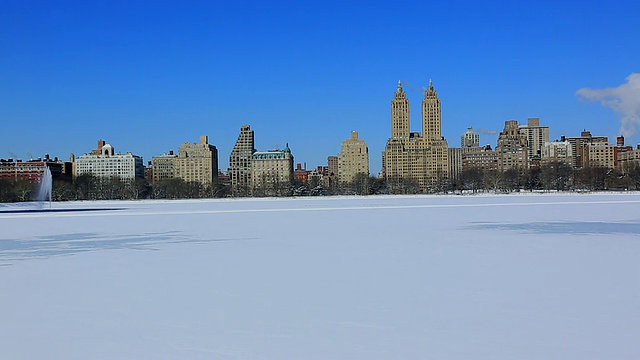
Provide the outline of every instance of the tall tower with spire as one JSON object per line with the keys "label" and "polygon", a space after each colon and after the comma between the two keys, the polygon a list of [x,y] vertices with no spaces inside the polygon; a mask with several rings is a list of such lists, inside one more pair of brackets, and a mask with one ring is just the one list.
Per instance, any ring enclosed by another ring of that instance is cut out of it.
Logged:
{"label": "tall tower with spire", "polygon": [[410,133],[409,114],[409,102],[402,87],[401,81],[398,81],[397,89],[394,98],[391,102],[392,133],[392,138],[409,138]]}
{"label": "tall tower with spire", "polygon": [[441,130],[441,104],[433,85],[432,79],[430,80],[428,89],[424,93],[424,98],[422,102],[422,117],[423,135],[427,142],[431,144],[435,141],[438,141],[442,139]]}

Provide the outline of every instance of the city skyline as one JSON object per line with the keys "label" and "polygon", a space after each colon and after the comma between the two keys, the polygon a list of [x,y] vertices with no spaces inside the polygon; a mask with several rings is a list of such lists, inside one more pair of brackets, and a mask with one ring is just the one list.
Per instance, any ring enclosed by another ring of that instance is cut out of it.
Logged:
{"label": "city skyline", "polygon": [[[341,141],[354,129],[369,146],[371,175],[377,175],[381,168],[381,154],[391,129],[389,106],[398,79],[402,81],[409,98],[418,100],[431,78],[442,101],[442,133],[450,147],[457,147],[460,136],[469,126],[481,132],[480,145],[494,145],[505,120],[538,118],[550,128],[550,139],[577,135],[584,129],[609,138],[622,134],[624,118],[627,143],[635,145],[640,139],[632,126],[638,123],[640,84],[636,60],[640,54],[635,21],[640,15],[640,5],[626,0],[613,7],[603,7],[598,2],[583,2],[579,6],[546,2],[525,5],[500,2],[477,4],[423,4],[410,2],[394,5],[324,2],[321,7],[309,4],[213,4],[196,2],[178,7],[150,2],[128,3],[55,4],[17,1],[6,4],[0,16],[0,30],[7,35],[0,42],[7,55],[0,58],[0,115],[4,125],[0,142],[0,158],[42,157],[46,152],[63,159],[90,151],[96,139],[105,139],[119,150],[142,156],[145,162],[205,133],[219,150],[220,167],[225,170],[240,125],[249,123],[256,132],[256,148],[269,149],[289,144],[297,160],[310,168],[327,163],[327,156],[339,154]],[[412,102],[411,113],[420,114],[420,104]],[[417,131],[417,121],[410,130]]]}

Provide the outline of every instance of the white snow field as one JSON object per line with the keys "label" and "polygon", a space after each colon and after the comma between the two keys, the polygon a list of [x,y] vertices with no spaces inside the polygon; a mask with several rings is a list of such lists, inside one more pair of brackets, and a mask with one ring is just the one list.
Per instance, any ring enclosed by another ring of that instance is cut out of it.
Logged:
{"label": "white snow field", "polygon": [[528,359],[640,359],[640,194],[546,194],[483,196],[346,197],[326,198],[54,203],[48,212],[24,212],[26,205],[0,205],[0,358],[5,359]]}

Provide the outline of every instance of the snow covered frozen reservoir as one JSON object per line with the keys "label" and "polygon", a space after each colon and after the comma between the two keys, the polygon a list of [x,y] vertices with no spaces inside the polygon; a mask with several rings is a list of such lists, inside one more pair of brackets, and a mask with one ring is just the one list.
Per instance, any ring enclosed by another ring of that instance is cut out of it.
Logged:
{"label": "snow covered frozen reservoir", "polygon": [[0,206],[0,351],[4,359],[543,359],[640,359],[640,194],[538,195],[389,197],[54,203],[52,212],[21,212],[16,204]]}

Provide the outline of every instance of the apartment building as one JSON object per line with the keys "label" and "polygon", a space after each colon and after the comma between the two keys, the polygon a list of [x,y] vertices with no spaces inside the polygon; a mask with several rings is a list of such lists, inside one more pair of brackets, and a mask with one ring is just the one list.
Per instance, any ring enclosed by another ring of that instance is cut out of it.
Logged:
{"label": "apartment building", "polygon": [[382,174],[387,181],[399,179],[407,179],[417,182],[420,192],[429,192],[444,179],[449,178],[449,156],[448,145],[441,133],[441,102],[431,80],[428,87],[425,91],[422,103],[422,133],[416,132],[410,132],[410,120],[409,101],[402,87],[402,83],[398,82],[397,89],[391,102],[391,119],[392,131],[391,136],[387,141],[382,158],[383,165]]}
{"label": "apartment building", "polygon": [[294,172],[293,165],[295,160],[288,145],[282,150],[257,151],[252,154],[251,169],[251,194],[259,196],[275,196],[288,194],[293,178]]}
{"label": "apartment building", "polygon": [[505,126],[502,132],[500,132],[498,139],[498,143],[495,151],[498,156],[498,169],[501,171],[506,171],[512,169],[526,169],[529,165],[529,161],[527,139],[526,134],[520,132],[517,120],[509,120],[505,122]]}
{"label": "apartment building", "polygon": [[359,173],[369,176],[369,157],[368,148],[364,140],[358,139],[358,131],[352,131],[350,138],[345,140],[342,142],[341,151],[338,156],[338,179],[339,183],[349,183],[353,181]]}
{"label": "apartment building", "polygon": [[74,159],[74,166],[75,176],[80,176],[84,174],[89,174],[103,178],[118,178],[124,181],[131,181],[137,178],[144,178],[144,167],[142,157],[133,154],[129,152],[124,154],[116,153],[114,147],[103,140],[99,140],[97,149],[92,150],[91,153],[84,154],[75,158],[72,154],[72,159]]}
{"label": "apartment building", "polygon": [[252,171],[252,155],[256,152],[255,145],[254,131],[250,129],[250,125],[241,125],[240,133],[229,158],[229,174],[231,185],[232,194],[235,196],[245,196],[250,194],[252,183],[251,177]]}

